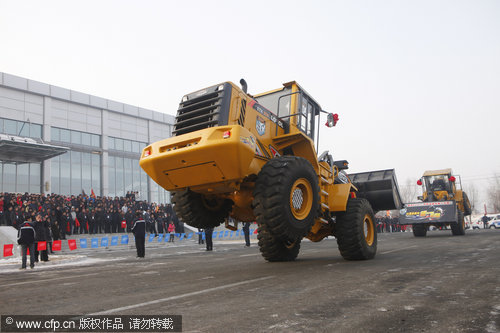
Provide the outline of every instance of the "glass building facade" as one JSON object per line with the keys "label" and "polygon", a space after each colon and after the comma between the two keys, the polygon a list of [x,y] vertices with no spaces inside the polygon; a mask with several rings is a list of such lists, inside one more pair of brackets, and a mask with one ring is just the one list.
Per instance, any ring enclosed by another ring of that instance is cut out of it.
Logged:
{"label": "glass building facade", "polygon": [[[17,164],[0,161],[0,192],[14,192],[23,193],[25,192],[40,193],[41,189],[41,163],[29,163]],[[42,135],[42,126],[38,124],[4,118],[0,118],[0,133],[5,134],[32,138],[40,142]]]}
{"label": "glass building facade", "polygon": [[0,192],[31,193],[53,193],[67,195],[89,194],[93,191],[97,196],[125,196],[127,192],[138,192],[137,199],[160,203],[170,203],[170,195],[148,177],[138,164],[143,148],[150,143],[170,136],[174,120],[173,116],[62,88],[0,72],[0,133],[15,136],[32,138],[41,143],[70,148],[68,152],[40,163],[28,163],[0,161]]}

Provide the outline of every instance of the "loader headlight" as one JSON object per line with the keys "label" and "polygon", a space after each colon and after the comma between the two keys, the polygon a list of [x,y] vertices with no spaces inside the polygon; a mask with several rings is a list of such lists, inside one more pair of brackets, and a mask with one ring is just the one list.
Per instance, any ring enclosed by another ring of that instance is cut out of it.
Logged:
{"label": "loader headlight", "polygon": [[219,85],[216,90],[218,91],[222,91],[224,89],[224,85]]}
{"label": "loader headlight", "polygon": [[182,97],[182,102],[184,102],[188,101],[188,96],[186,95]]}

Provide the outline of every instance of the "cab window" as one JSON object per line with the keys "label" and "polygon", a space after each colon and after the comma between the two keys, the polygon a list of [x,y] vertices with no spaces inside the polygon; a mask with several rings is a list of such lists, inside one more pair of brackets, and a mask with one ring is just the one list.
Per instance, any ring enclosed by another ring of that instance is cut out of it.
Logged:
{"label": "cab window", "polygon": [[445,175],[438,175],[434,176],[430,176],[426,178],[426,187],[432,191],[449,191],[450,189],[450,185],[448,177]]}
{"label": "cab window", "polygon": [[[260,96],[255,98],[258,102],[260,104],[273,113],[279,117],[284,117],[290,115],[291,101],[291,88],[285,88],[279,91]],[[285,121],[288,121],[288,118],[286,118]]]}
{"label": "cab window", "polygon": [[307,98],[305,94],[302,94],[301,97],[300,108],[297,121],[297,124],[300,130],[306,134],[309,137],[314,140],[315,126],[315,115],[319,112],[318,107],[314,104]]}

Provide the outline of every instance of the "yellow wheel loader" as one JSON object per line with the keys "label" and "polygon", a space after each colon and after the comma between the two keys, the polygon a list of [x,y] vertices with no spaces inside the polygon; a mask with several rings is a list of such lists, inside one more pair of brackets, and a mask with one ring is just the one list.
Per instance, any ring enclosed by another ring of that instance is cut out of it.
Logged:
{"label": "yellow wheel loader", "polygon": [[[345,170],[349,167],[347,161],[335,161],[327,151],[318,157],[315,146],[319,139],[320,114],[325,113],[314,99],[296,82],[285,83],[282,88],[253,96],[247,93],[247,83],[241,79],[241,88],[230,82],[221,83],[183,96],[178,109],[172,137],[151,144],[143,150],[140,165],[153,180],[171,193],[175,211],[182,221],[194,227],[203,228],[215,227],[225,222],[226,227],[236,231],[237,225],[229,225],[228,217],[244,222],[257,221],[260,251],[267,261],[292,261],[298,256],[301,240],[305,237],[316,243],[328,236],[335,236],[342,256],[348,260],[370,259],[376,255],[377,237],[374,222],[374,210],[402,208],[393,169],[348,176]],[[326,125],[331,128],[338,121],[338,116],[328,112]],[[359,180],[353,183],[350,178]]]}
{"label": "yellow wheel loader", "polygon": [[400,212],[400,216],[399,223],[412,226],[414,237],[425,237],[430,226],[434,226],[438,228],[450,227],[453,235],[465,235],[465,216],[471,215],[472,212],[470,203],[466,193],[462,189],[460,175],[453,176],[451,168],[450,169],[436,170],[425,171],[423,175],[417,182],[418,185],[423,187],[423,195],[418,198],[422,202],[408,203]]}

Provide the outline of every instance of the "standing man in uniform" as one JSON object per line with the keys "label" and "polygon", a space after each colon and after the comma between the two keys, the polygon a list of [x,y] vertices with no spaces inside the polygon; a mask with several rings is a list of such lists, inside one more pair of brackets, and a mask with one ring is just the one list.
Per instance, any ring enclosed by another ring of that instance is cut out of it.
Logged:
{"label": "standing man in uniform", "polygon": [[484,229],[487,229],[488,225],[489,217],[488,219],[486,212],[482,218],[483,226]]}
{"label": "standing man in uniform", "polygon": [[198,236],[199,234],[198,240],[198,244],[204,244],[203,233],[204,232],[203,229],[198,228]]}
{"label": "standing man in uniform", "polygon": [[18,244],[20,244],[22,248],[22,265],[21,269],[26,269],[27,259],[27,252],[29,249],[30,255],[30,268],[33,269],[35,264],[35,236],[36,234],[32,224],[32,216],[28,214],[27,219],[20,227],[18,233]]}
{"label": "standing man in uniform", "polygon": [[135,238],[135,242],[137,251],[137,257],[140,258],[144,258],[145,254],[145,241],[146,227],[146,223],[144,219],[142,217],[143,213],[139,210],[137,211],[136,212],[136,218],[133,226],[131,230],[134,234]]}
{"label": "standing man in uniform", "polygon": [[[48,254],[48,249],[49,247],[48,243],[49,239],[47,237],[50,232],[47,221],[43,221],[42,216],[39,212],[35,217],[36,221],[34,224],[35,236],[35,262],[38,262],[39,252],[40,254],[40,260],[45,262],[49,261]],[[44,250],[38,251],[38,242],[47,242],[46,249]]]}
{"label": "standing man in uniform", "polygon": [[250,247],[250,237],[249,232],[250,222],[243,222],[243,228],[242,228],[244,232],[245,242],[245,247]]}
{"label": "standing man in uniform", "polygon": [[205,230],[206,250],[207,251],[212,251],[213,249],[213,244],[212,237],[214,228],[212,227],[211,227],[203,229]]}

